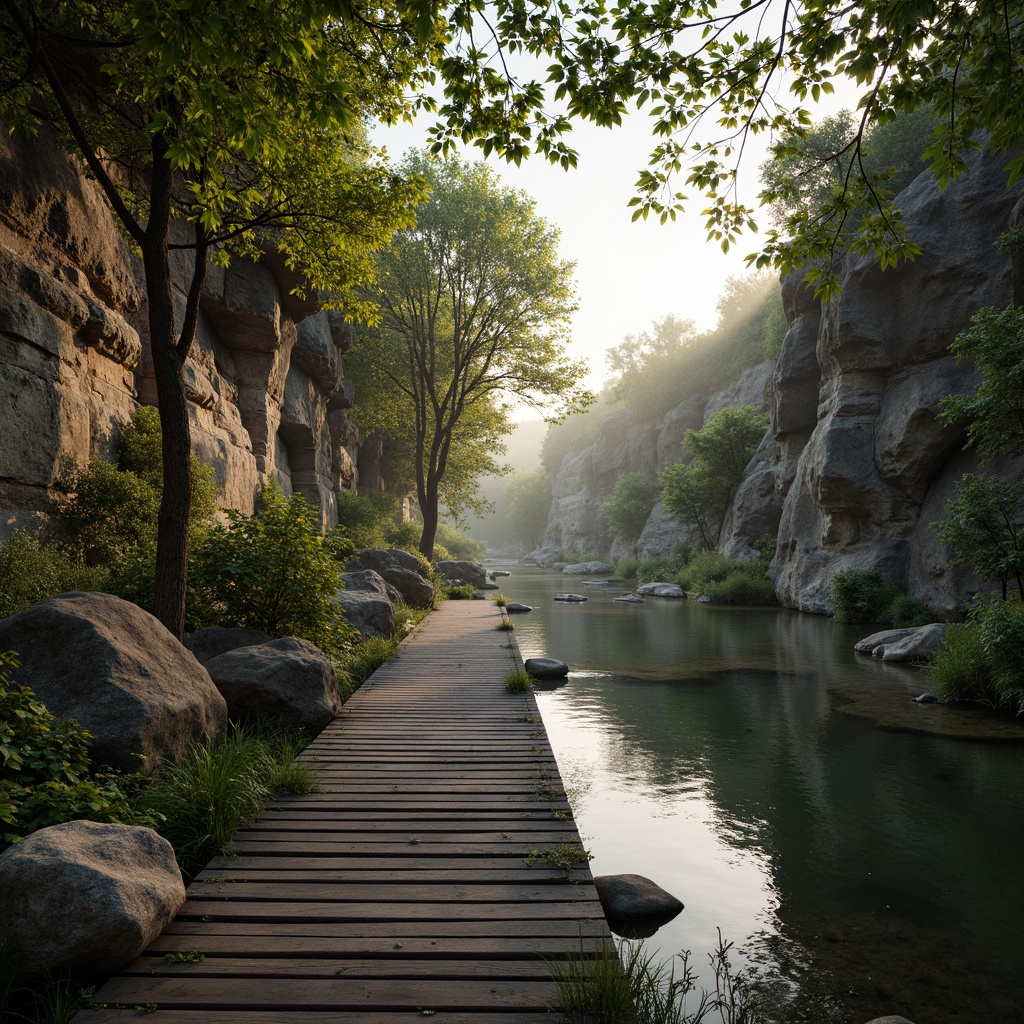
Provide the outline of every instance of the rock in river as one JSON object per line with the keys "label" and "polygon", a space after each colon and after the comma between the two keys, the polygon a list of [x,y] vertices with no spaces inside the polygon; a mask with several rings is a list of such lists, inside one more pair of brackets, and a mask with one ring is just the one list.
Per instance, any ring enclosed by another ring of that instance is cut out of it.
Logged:
{"label": "rock in river", "polygon": [[683,599],[685,596],[684,592],[679,585],[665,582],[652,582],[638,587],[636,591],[638,595],[677,599]]}
{"label": "rock in river", "polygon": [[533,607],[528,605],[516,602],[510,602],[505,609],[508,614],[524,614],[532,611]]}
{"label": "rock in river", "polygon": [[525,659],[525,670],[532,676],[545,679],[556,678],[561,678],[567,675],[569,670],[567,665],[555,659],[539,657]]}
{"label": "rock in river", "polygon": [[619,874],[594,877],[594,883],[608,919],[624,922],[632,922],[678,914],[683,908],[683,903],[647,877],[634,874]]}
{"label": "rock in river", "polygon": [[553,600],[564,602],[583,602],[588,600],[586,596],[572,593],[557,593],[553,596]]}

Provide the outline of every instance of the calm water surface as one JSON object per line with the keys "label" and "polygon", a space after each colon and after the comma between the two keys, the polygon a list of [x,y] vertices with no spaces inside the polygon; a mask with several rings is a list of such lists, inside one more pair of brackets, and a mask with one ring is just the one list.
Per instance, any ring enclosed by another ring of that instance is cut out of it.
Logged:
{"label": "calm water surface", "polygon": [[[1024,1022],[1024,743],[979,741],[895,731],[840,710],[865,701],[918,711],[908,697],[927,687],[919,672],[854,655],[851,647],[864,629],[839,627],[827,619],[779,610],[721,608],[649,599],[642,605],[614,604],[611,593],[549,571],[508,566],[513,576],[500,582],[507,597],[534,605],[534,613],[513,619],[523,656],[551,655],[572,666],[567,683],[539,689],[538,700],[595,874],[628,872],[648,875],[687,904],[682,914],[647,941],[664,958],[689,948],[706,984],[712,981],[706,961],[718,929],[744,951],[739,960],[791,985],[792,998],[778,1020],[858,1024],[884,1013],[902,1013],[918,1024]],[[589,595],[586,605],[555,604],[551,595],[568,589]]]}

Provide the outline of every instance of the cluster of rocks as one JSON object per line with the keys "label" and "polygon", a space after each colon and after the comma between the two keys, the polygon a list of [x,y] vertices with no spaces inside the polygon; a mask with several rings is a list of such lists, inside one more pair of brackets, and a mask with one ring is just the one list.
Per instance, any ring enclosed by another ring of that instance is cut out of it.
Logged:
{"label": "cluster of rocks", "polygon": [[430,608],[435,600],[435,588],[431,579],[429,566],[410,553],[400,549],[365,549],[345,564],[346,571],[339,575],[343,588],[337,595],[337,601],[344,613],[345,619],[355,627],[363,638],[392,635],[395,630],[395,607],[401,603],[413,608]]}

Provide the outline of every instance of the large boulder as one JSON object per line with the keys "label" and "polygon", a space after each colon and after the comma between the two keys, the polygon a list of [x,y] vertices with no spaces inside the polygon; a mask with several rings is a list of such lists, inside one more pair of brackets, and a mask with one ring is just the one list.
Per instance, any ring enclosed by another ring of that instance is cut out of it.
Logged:
{"label": "large boulder", "polygon": [[363,638],[375,636],[391,636],[395,630],[394,601],[388,590],[394,591],[378,573],[371,569],[339,574],[343,589],[338,592],[335,599],[343,611],[345,620],[356,628]]}
{"label": "large boulder", "polygon": [[401,595],[406,604],[414,608],[431,608],[434,602],[435,590],[434,585],[418,573],[402,568],[394,567],[385,570],[382,575],[386,582],[392,585]]}
{"label": "large boulder", "polygon": [[213,627],[204,627],[186,636],[185,645],[203,665],[221,655],[239,648],[259,645],[266,643],[272,639],[270,635],[259,629]]}
{"label": "large boulder", "polygon": [[458,585],[468,583],[479,589],[488,588],[489,582],[485,568],[481,565],[467,561],[443,560],[436,563],[435,567],[439,575],[449,584]]}
{"label": "large boulder", "polygon": [[0,936],[19,957],[18,967],[30,975],[70,970],[78,979],[89,980],[110,973],[133,961],[160,933],[185,902],[185,891],[171,844],[149,828],[74,820],[37,831],[0,854]]}
{"label": "large boulder", "polygon": [[676,915],[684,908],[683,903],[648,878],[635,874],[595,876],[594,883],[607,917],[613,921],[630,922]]}
{"label": "large boulder", "polygon": [[568,665],[556,659],[544,657],[533,657],[526,659],[524,666],[527,673],[535,678],[542,679],[553,679],[565,677],[569,671]]}
{"label": "large boulder", "polygon": [[97,764],[128,771],[156,771],[163,760],[178,761],[190,741],[204,742],[216,736],[227,722],[227,705],[201,664],[157,619],[130,602],[102,593],[68,593],[49,599],[0,621],[0,650],[15,650],[21,664],[12,674],[13,683],[29,686],[56,717],[76,719],[90,733],[89,754]]}
{"label": "large boulder", "polygon": [[402,549],[393,548],[385,549],[368,548],[361,551],[356,558],[350,560],[346,567],[351,570],[372,569],[384,577],[384,570],[392,568],[398,568],[417,573],[427,579],[427,576],[419,559],[411,553]]}
{"label": "large boulder", "polygon": [[342,706],[333,663],[313,643],[289,636],[256,646],[241,647],[218,656],[207,663],[206,668],[227,703],[229,718],[233,721],[262,721],[284,730],[295,729],[320,732],[340,711]]}
{"label": "large boulder", "polygon": [[946,643],[947,623],[933,623],[919,627],[881,631],[866,638],[855,645],[855,650],[861,653],[868,653],[887,662],[925,661],[931,659]]}

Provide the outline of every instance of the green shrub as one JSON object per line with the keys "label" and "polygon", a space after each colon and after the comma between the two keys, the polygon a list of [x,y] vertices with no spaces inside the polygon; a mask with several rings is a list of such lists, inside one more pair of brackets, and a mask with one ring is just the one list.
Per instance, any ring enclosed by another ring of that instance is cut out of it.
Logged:
{"label": "green shrub", "polygon": [[508,599],[505,595],[499,593],[492,598],[494,604],[499,607],[505,607],[509,604]]}
{"label": "green shrub", "polygon": [[766,575],[767,563],[761,559],[743,560],[732,559],[716,551],[699,551],[674,578],[686,591],[708,596],[714,604],[769,606],[777,603],[773,585]]}
{"label": "green shrub", "polygon": [[[96,565],[111,564],[124,557],[143,541],[155,542],[158,512],[163,488],[161,433],[158,411],[151,407],[140,407],[122,431],[115,464],[94,459],[87,468],[62,484],[69,493],[60,506],[62,522],[84,561]],[[216,510],[217,483],[214,470],[192,455],[190,465],[191,484],[190,523],[193,528],[210,521]]]}
{"label": "green shrub", "polygon": [[341,611],[333,599],[340,586],[338,565],[320,531],[318,515],[299,493],[285,499],[276,483],[264,488],[260,511],[250,517],[229,511],[230,525],[212,527],[196,555],[198,584],[209,592],[219,625],[262,629],[273,637],[294,636],[309,640],[333,658],[343,654],[357,639],[354,629],[341,621]]}
{"label": "green shrub", "polygon": [[624,579],[636,579],[639,568],[643,564],[638,558],[626,558],[618,561],[616,565],[615,575]]}
{"label": "green shrub", "polygon": [[846,624],[868,623],[885,625],[891,628],[904,628],[926,624],[935,618],[923,601],[907,595],[902,584],[886,577],[878,569],[862,570],[849,568],[837,571],[832,578],[831,613],[836,621]]}
{"label": "green shrub", "polygon": [[496,627],[497,630],[502,631],[514,631],[514,623],[509,619],[503,619]]}
{"label": "green shrub", "polygon": [[849,568],[837,571],[832,578],[831,612],[836,621],[846,624],[861,623],[881,623],[885,621],[884,612],[901,592],[899,586],[876,569],[862,570]]}
{"label": "green shrub", "polygon": [[683,569],[690,557],[690,550],[682,546],[672,556],[655,558],[638,562],[634,576],[640,584],[655,582],[665,582],[672,579]]}
{"label": "green shrub", "polygon": [[88,567],[80,564],[75,553],[60,543],[43,543],[23,530],[16,530],[0,551],[0,618],[6,617],[43,600],[68,591],[91,591],[103,589],[107,578],[107,570],[101,567]]}
{"label": "green shrub", "polygon": [[9,673],[19,664],[13,651],[0,656],[0,851],[40,828],[80,818],[103,822],[154,824],[153,819],[136,813],[129,799],[130,792],[139,780],[129,776],[92,772],[87,747],[88,733],[74,720],[57,720],[27,687],[9,689]]}
{"label": "green shrub", "polygon": [[619,477],[610,496],[600,506],[599,515],[612,532],[629,540],[639,537],[661,492],[661,486],[658,481],[650,478],[642,473],[632,472]]}
{"label": "green shrub", "polygon": [[444,599],[457,600],[472,600],[475,593],[475,588],[469,583],[456,586],[447,586],[444,595]]}
{"label": "green shrub", "polygon": [[406,521],[399,524],[389,523],[384,530],[384,540],[387,547],[403,549],[412,552],[417,552],[422,532],[422,526],[414,522]]}
{"label": "green shrub", "polygon": [[907,628],[925,625],[935,620],[929,608],[920,599],[901,593],[895,596],[885,610],[883,620],[889,622],[893,628]]}
{"label": "green shrub", "polygon": [[1020,656],[1024,648],[1024,605],[1019,598],[1005,601],[995,600],[980,602],[971,608],[968,622],[948,627],[946,636],[947,647],[937,653],[930,667],[937,694],[944,700],[977,702],[994,709],[1005,708],[1024,715],[1024,665]]}
{"label": "green shrub", "polygon": [[336,494],[336,504],[339,527],[351,541],[356,549],[386,547],[385,530],[395,522],[398,511],[398,502],[396,498],[379,492],[361,496],[352,491],[342,490]]}

